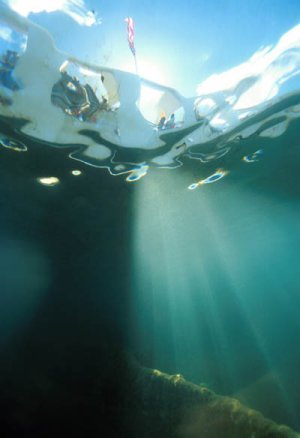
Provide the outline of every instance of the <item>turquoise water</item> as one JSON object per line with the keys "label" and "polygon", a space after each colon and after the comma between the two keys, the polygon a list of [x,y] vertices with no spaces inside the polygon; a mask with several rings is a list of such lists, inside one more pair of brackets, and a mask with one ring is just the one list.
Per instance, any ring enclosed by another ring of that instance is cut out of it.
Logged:
{"label": "turquoise water", "polygon": [[160,369],[180,373],[198,383],[202,382],[220,393],[234,396],[279,422],[288,423],[298,428],[298,398],[299,328],[298,313],[299,179],[298,175],[299,151],[298,138],[299,126],[297,122],[281,139],[262,141],[253,135],[247,142],[254,148],[263,149],[264,153],[260,160],[249,165],[238,160],[246,142],[229,158],[221,159],[220,166],[231,171],[225,178],[215,184],[203,186],[192,192],[185,191],[192,175],[194,180],[201,179],[198,165],[166,175],[156,173],[137,187],[138,198],[133,225],[133,291],[134,316],[139,326],[133,326],[138,354],[141,359]]}
{"label": "turquoise water", "polygon": [[[99,408],[109,419],[111,405],[119,401],[123,371],[119,361],[120,351],[130,352],[142,365],[173,374],[181,374],[190,381],[206,386],[220,394],[234,397],[273,420],[299,430],[300,388],[299,372],[300,350],[299,293],[300,105],[300,93],[294,92],[270,100],[237,122],[228,116],[233,104],[224,109],[228,124],[214,126],[212,114],[196,118],[191,126],[179,126],[156,133],[162,144],[157,147],[130,147],[106,138],[93,122],[84,126],[75,117],[58,112],[65,121],[59,132],[74,124],[83,143],[78,144],[78,137],[67,142],[49,141],[49,132],[57,132],[56,120],[46,120],[50,129],[35,136],[25,130],[33,120],[4,113],[11,104],[1,102],[0,129],[0,263],[1,267],[0,320],[1,384],[3,389],[0,404],[3,424],[29,434],[31,426],[28,411],[44,418],[43,402],[60,424],[64,423],[55,410],[57,399],[63,400],[65,418],[69,419],[87,409],[92,424],[95,406],[90,401],[94,381],[100,382],[103,396]],[[106,159],[84,155],[89,140],[110,149],[111,155]],[[211,131],[204,142],[187,140],[205,126]],[[169,152],[172,156],[167,164],[155,160]]]}
{"label": "turquoise water", "polygon": [[[299,148],[298,141],[299,123],[296,119],[281,138],[262,140],[254,134],[246,140],[241,140],[232,153],[208,164],[186,158],[183,167],[171,170],[154,169],[146,177],[132,185],[126,183],[123,176],[114,178],[107,172],[73,162],[66,153],[24,138],[2,122],[2,138],[19,140],[28,147],[26,153],[1,147],[1,263],[4,275],[1,299],[1,345],[7,355],[24,355],[26,367],[42,369],[48,361],[59,376],[81,350],[93,358],[80,365],[83,369],[93,367],[103,358],[103,337],[130,350],[142,364],[171,373],[180,373],[193,382],[204,384],[219,393],[233,396],[278,422],[298,428],[299,391],[298,366],[299,360],[298,273],[299,221]],[[194,190],[187,189],[190,184],[214,173],[217,168],[227,169],[227,176],[213,184],[202,184]],[[36,178],[54,174],[61,182],[55,186],[43,186]],[[257,161],[245,162],[242,158],[252,150],[263,150]],[[75,177],[71,172],[75,168],[83,173]],[[36,349],[42,353],[38,360]]]}

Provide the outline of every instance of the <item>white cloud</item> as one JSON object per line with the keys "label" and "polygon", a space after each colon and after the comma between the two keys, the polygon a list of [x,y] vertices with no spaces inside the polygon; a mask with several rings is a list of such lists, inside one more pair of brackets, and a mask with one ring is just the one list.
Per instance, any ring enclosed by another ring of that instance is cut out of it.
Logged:
{"label": "white cloud", "polygon": [[83,0],[7,0],[9,7],[23,16],[27,16],[31,13],[35,13],[46,12],[48,13],[56,11],[61,11],[68,15],[78,23],[81,25],[91,26],[95,24],[99,24],[101,21],[93,12],[88,10]]}
{"label": "white cloud", "polygon": [[12,42],[12,31],[11,29],[4,26],[0,25],[0,38],[3,39],[8,42]]}
{"label": "white cloud", "polygon": [[300,25],[297,25],[282,36],[276,45],[263,48],[257,52],[247,61],[229,70],[219,74],[214,74],[200,84],[197,88],[197,95],[204,95],[220,91],[225,92],[227,96],[233,96],[234,105],[233,108],[239,110],[253,107],[269,100],[277,94],[282,84],[300,72]]}

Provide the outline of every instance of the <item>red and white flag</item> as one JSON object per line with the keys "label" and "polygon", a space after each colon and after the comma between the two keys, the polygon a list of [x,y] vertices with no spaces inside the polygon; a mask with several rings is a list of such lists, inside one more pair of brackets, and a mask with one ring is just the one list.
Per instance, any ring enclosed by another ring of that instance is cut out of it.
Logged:
{"label": "red and white flag", "polygon": [[126,23],[127,21],[127,26],[128,40],[129,46],[134,56],[136,55],[136,53],[134,45],[134,22],[132,18],[131,17],[127,17],[125,20]]}

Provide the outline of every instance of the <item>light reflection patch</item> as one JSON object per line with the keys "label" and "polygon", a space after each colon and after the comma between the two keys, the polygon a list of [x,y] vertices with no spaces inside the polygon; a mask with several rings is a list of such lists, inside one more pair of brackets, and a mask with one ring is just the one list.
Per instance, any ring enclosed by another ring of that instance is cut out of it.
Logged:
{"label": "light reflection patch", "polygon": [[132,182],[136,181],[140,179],[146,175],[149,168],[150,167],[146,165],[142,165],[142,166],[133,170],[126,179],[127,182]]}
{"label": "light reflection patch", "polygon": [[245,161],[247,163],[251,163],[258,162],[263,154],[263,150],[259,149],[253,153],[243,157],[243,161]]}
{"label": "light reflection patch", "polygon": [[59,179],[56,177],[41,177],[43,178],[38,178],[38,182],[46,186],[54,186],[58,184],[59,183]]}
{"label": "light reflection patch", "polygon": [[124,171],[126,169],[124,165],[120,164],[118,166],[117,164],[114,168],[115,171],[120,172]]}
{"label": "light reflection patch", "polygon": [[222,178],[229,173],[227,171],[220,169],[216,171],[216,172],[205,179],[198,181],[200,182],[194,183],[193,183],[189,186],[188,187],[189,190],[193,190],[197,188],[201,185],[214,183]]}
{"label": "light reflection patch", "polygon": [[79,170],[72,170],[71,174],[72,172],[72,175],[77,176],[81,175],[83,173]]}
{"label": "light reflection patch", "polygon": [[228,153],[229,151],[230,153],[230,148],[226,147],[223,147],[223,148],[213,153],[208,154],[193,152],[191,151],[187,154],[189,158],[194,159],[200,160],[203,163],[207,163],[218,159],[222,157]]}
{"label": "light reflection patch", "polygon": [[2,137],[1,139],[0,137],[0,144],[4,147],[17,152],[23,152],[27,151],[27,146],[21,142],[13,140],[9,138]]}

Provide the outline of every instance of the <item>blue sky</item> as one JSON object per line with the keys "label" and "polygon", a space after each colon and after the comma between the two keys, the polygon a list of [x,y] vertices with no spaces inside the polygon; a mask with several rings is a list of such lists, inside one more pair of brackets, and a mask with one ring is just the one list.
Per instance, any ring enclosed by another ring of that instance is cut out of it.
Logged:
{"label": "blue sky", "polygon": [[139,68],[141,75],[176,88],[184,94],[190,96],[195,95],[197,85],[213,73],[220,73],[245,61],[263,46],[274,45],[283,34],[300,22],[299,0],[252,0],[248,1],[218,0],[191,0],[187,3],[181,1],[117,0],[110,2],[102,0],[85,0],[86,8],[93,10],[102,18],[102,24],[92,27],[80,26],[68,16],[60,12],[31,14],[29,18],[49,29],[53,35],[58,47],[80,58],[106,66],[128,70],[134,69],[134,62],[127,43],[125,16],[132,16],[135,22],[135,43]]}

